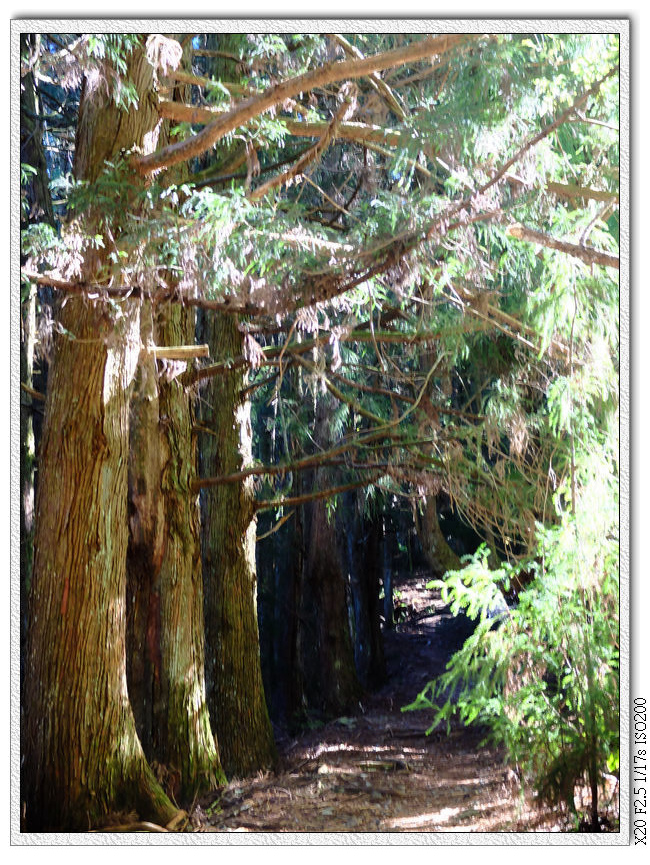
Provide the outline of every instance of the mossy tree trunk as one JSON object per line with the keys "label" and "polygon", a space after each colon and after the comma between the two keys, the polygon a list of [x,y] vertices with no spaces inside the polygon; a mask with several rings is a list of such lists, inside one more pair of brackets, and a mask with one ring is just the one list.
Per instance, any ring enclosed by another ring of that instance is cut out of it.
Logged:
{"label": "mossy tree trunk", "polygon": [[[40,465],[24,698],[25,702],[23,788],[27,831],[85,830],[113,809],[134,808],[144,817],[165,824],[178,812],[156,780],[144,756],[127,693],[125,645],[126,618],[127,478],[129,435],[129,399],[140,350],[139,305],[133,298],[117,303],[71,296],[58,312],[59,329],[49,379]],[[100,89],[84,83],[78,123],[75,162],[76,177],[93,182],[103,168],[104,160],[131,146],[155,148],[160,125],[155,108],[152,69],[143,51],[137,49],[129,60],[129,76],[140,96],[138,112],[122,112]],[[100,278],[105,261],[101,248],[85,252],[82,277],[92,282]],[[92,234],[94,225],[99,226],[98,214],[87,212],[84,228]]]}
{"label": "mossy tree trunk", "polygon": [[[262,682],[257,614],[255,553],[256,533],[252,484],[250,480],[205,489],[202,493],[202,540],[205,599],[206,671],[210,714],[216,730],[222,761],[227,774],[241,776],[271,767],[277,757]],[[202,424],[210,433],[203,433],[201,448],[201,476],[215,476],[231,474],[250,464],[252,457],[252,432],[249,403],[243,394],[247,377],[240,371],[234,370],[209,381],[202,391],[203,413]],[[234,315],[213,314],[204,317],[202,340],[210,345],[211,356],[217,361],[242,354],[243,338]]]}

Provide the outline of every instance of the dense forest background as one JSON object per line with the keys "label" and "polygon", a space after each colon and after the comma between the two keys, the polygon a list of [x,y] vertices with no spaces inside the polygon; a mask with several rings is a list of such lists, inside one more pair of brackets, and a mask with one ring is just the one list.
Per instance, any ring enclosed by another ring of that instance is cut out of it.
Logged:
{"label": "dense forest background", "polygon": [[428,709],[434,727],[454,716],[486,724],[542,796],[570,808],[579,779],[591,789],[590,825],[598,827],[598,787],[603,773],[619,773],[619,39],[617,34],[131,34],[23,33],[20,40],[21,184],[21,571],[21,818],[24,831],[86,830],[114,810],[133,808],[145,818],[174,827],[181,805],[233,778],[273,768],[277,758],[274,727],[296,728],[348,713],[386,677],[382,637],[395,621],[394,570],[424,562],[455,612],[464,611],[477,625],[443,677],[413,697],[412,709]]}

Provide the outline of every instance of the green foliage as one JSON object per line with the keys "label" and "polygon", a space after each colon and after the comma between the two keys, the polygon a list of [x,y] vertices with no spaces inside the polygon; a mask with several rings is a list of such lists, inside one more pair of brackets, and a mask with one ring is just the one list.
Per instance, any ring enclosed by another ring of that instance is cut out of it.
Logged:
{"label": "green foliage", "polygon": [[[590,504],[575,517],[566,513],[555,528],[538,527],[536,559],[490,571],[485,547],[466,559],[466,567],[436,582],[455,614],[462,610],[478,620],[476,630],[449,662],[446,673],[428,685],[405,710],[428,709],[434,712],[430,730],[458,715],[464,724],[479,723],[488,726],[491,738],[506,747],[509,759],[516,764],[544,799],[574,812],[574,786],[599,781],[603,772],[617,771],[619,755],[619,711],[618,541],[615,485],[602,464],[598,475],[583,491]],[[489,612],[498,600],[499,587],[507,590],[525,567],[533,571],[533,581],[495,629]]]}
{"label": "green foliage", "polygon": [[59,238],[54,228],[46,223],[34,223],[21,232],[21,252],[27,257],[31,257],[40,260],[46,261],[62,251],[63,247]]}
{"label": "green foliage", "polygon": [[86,37],[86,51],[88,64],[99,67],[107,83],[111,97],[115,104],[125,111],[132,109],[137,109],[138,103],[137,92],[134,84],[126,77],[128,57],[141,42],[142,37],[136,34],[91,34]]}

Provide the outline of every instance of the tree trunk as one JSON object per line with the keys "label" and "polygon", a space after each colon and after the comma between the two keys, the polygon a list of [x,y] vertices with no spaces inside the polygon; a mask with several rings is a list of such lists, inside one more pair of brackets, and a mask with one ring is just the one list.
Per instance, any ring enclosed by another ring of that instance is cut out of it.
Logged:
{"label": "tree trunk", "polygon": [[[163,731],[161,758],[170,774],[171,787],[175,795],[190,797],[226,781],[211,728],[206,699],[204,645],[204,616],[198,497],[190,491],[190,486],[196,477],[197,453],[192,429],[193,421],[190,395],[164,362],[159,382],[159,446],[162,469],[161,484],[166,520],[165,551],[160,571],[160,637],[162,708],[160,726]],[[159,311],[156,344],[163,345],[186,345],[194,338],[194,316],[190,309],[175,305]]]}
{"label": "tree trunk", "polygon": [[[37,505],[34,568],[25,688],[24,791],[27,830],[86,829],[111,809],[134,806],[143,816],[166,824],[177,812],[155,781],[142,752],[127,695],[125,653],[125,560],[128,537],[126,506],[128,442],[128,393],[137,362],[139,343],[137,308],[131,300],[123,304],[124,319],[118,324],[113,312],[80,299],[69,299],[59,319],[68,332],[58,336],[50,374]],[[97,334],[109,331],[112,335],[110,348]]]}
{"label": "tree trunk", "polygon": [[[308,516],[306,535],[306,556],[301,603],[300,637],[305,689],[310,703],[328,716],[340,715],[353,709],[362,695],[362,691],[355,668],[353,643],[350,632],[346,578],[342,566],[334,518],[330,520],[325,500],[316,500],[304,508]],[[331,443],[330,414],[332,405],[327,395],[318,399],[314,429],[314,442],[325,450]],[[328,482],[325,469],[316,469],[311,476],[313,489],[327,488]]]}
{"label": "tree trunk", "polygon": [[356,707],[362,693],[355,669],[353,644],[350,634],[346,583],[339,556],[334,521],[329,521],[326,503],[320,499],[311,504],[311,517],[307,549],[306,578],[313,602],[315,617],[315,633],[316,669],[306,670],[306,675],[312,680],[309,685],[313,701],[326,716],[336,716],[344,714]]}
{"label": "tree trunk", "polygon": [[[206,668],[210,713],[215,725],[223,764],[227,774],[241,776],[271,767],[277,758],[262,682],[257,615],[255,555],[256,523],[254,516],[252,478],[242,483],[223,485],[204,490],[202,494],[203,558],[205,597]],[[242,396],[246,376],[235,370],[211,380],[202,393],[204,407],[203,424],[211,432],[204,435],[201,451],[201,474],[206,477],[232,473],[250,464],[252,457],[252,433],[249,402]],[[235,317],[215,314],[204,319],[203,341],[208,342],[214,359],[234,357],[242,353],[242,338]]]}
{"label": "tree trunk", "polygon": [[346,524],[340,526],[341,535],[346,537],[346,550],[354,612],[354,649],[356,669],[360,680],[364,687],[374,689],[385,681],[386,671],[381,625],[380,586],[383,575],[383,536],[381,516],[368,517],[363,511],[363,499],[358,490],[346,496],[346,508],[342,521]]}
{"label": "tree trunk", "polygon": [[[129,435],[128,405],[140,349],[139,306],[132,298],[118,303],[70,297],[61,309],[46,402],[38,494],[24,701],[25,705],[23,785],[27,831],[85,830],[112,809],[135,808],[144,818],[165,824],[178,812],[155,779],[142,751],[127,693],[125,645],[126,618],[127,478]],[[121,110],[101,91],[84,82],[77,134],[75,175],[92,182],[100,174],[104,161],[128,146],[155,148],[159,124],[154,102],[152,68],[140,49],[129,58],[129,76],[140,95],[138,112]],[[85,252],[82,277],[91,281],[99,279],[104,262],[101,249]],[[90,232],[99,222],[97,213],[85,213],[85,228]]]}
{"label": "tree trunk", "polygon": [[437,578],[441,578],[448,570],[459,570],[461,566],[460,558],[450,547],[442,533],[439,523],[436,500],[435,496],[427,496],[421,514],[414,510],[416,521],[416,527],[423,553],[428,563]]}
{"label": "tree trunk", "polygon": [[[127,558],[127,676],[129,695],[135,718],[137,731],[147,757],[160,757],[160,739],[157,721],[161,711],[160,602],[160,572],[166,545],[165,510],[161,482],[162,467],[158,428],[160,415],[156,363],[154,355],[142,350],[130,410],[130,436],[128,485],[129,539]],[[144,302],[141,314],[141,340],[143,345],[154,342],[152,309],[150,302]]]}

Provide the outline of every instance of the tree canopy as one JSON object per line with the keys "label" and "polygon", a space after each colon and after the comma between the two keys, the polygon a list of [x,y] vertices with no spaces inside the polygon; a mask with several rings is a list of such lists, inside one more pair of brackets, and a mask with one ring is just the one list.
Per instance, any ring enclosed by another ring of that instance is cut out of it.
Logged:
{"label": "tree canopy", "polygon": [[[231,322],[234,335],[216,357],[185,329],[190,345],[143,344],[164,380],[177,382],[196,408],[193,436],[211,435],[202,417],[208,383],[242,372],[237,393],[251,409],[251,456],[209,476],[189,467],[189,494],[247,484],[260,538],[284,530],[302,504],[323,498],[333,514],[349,490],[359,489],[368,511],[405,500],[416,515],[440,495],[486,547],[493,580],[535,610],[528,586],[543,585],[544,610],[554,605],[549,568],[600,623],[596,643],[608,645],[600,665],[617,665],[618,627],[607,628],[594,613],[598,592],[609,617],[617,605],[619,336],[619,38],[617,33],[315,34],[45,34],[31,35],[21,56],[23,88],[31,74],[39,108],[30,107],[46,160],[37,164],[25,142],[21,153],[23,306],[37,298],[37,364],[52,361],[52,339],[84,340],[59,313],[74,298],[110,311],[111,329],[97,336],[110,349],[129,320],[129,302],[159,311],[180,308],[198,317],[198,335],[209,320]],[[111,114],[126,142],[132,119],[151,111],[156,128],[121,148],[97,135],[94,146],[82,148],[99,114],[79,114],[79,101]],[[39,398],[33,379],[22,379],[26,399]],[[46,174],[51,206],[34,187]],[[146,57],[146,88],[140,67],[131,62],[139,51]],[[48,412],[59,395],[48,391]]]}

